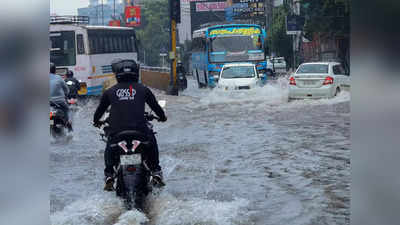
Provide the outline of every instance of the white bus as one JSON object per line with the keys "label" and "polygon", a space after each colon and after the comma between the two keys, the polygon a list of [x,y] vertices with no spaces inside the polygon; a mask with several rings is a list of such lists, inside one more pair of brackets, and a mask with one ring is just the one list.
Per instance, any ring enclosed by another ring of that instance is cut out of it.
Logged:
{"label": "white bus", "polygon": [[81,86],[80,95],[101,95],[103,88],[103,82],[113,76],[111,66],[111,62],[116,59],[132,59],[137,61],[138,50],[136,34],[133,28],[123,27],[99,26],[92,26],[88,25],[88,18],[76,16],[53,16],[50,22],[50,39],[51,43],[50,56],[50,61],[54,63],[58,69],[68,69],[74,72],[74,76],[81,81]]}

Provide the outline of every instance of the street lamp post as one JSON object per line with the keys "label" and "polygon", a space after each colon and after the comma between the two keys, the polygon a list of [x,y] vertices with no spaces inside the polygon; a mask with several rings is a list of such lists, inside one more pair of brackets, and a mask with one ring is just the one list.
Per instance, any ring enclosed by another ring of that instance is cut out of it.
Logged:
{"label": "street lamp post", "polygon": [[101,0],[102,14],[102,24],[104,27],[104,7],[103,0]]}

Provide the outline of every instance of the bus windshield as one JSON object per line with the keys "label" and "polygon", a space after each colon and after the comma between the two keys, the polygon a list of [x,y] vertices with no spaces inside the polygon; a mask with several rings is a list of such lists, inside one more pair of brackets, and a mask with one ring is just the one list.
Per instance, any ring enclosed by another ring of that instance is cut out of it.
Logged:
{"label": "bus windshield", "polygon": [[50,35],[51,46],[50,53],[50,61],[54,63],[57,66],[72,66],[76,65],[75,41],[75,32],[73,31],[61,31],[59,32],[51,32]]}
{"label": "bus windshield", "polygon": [[238,35],[234,36],[218,36],[210,38],[209,50],[210,62],[230,62],[241,61],[264,60],[264,54],[262,40],[263,38],[259,35]]}
{"label": "bus windshield", "polygon": [[211,39],[211,42],[210,46],[211,52],[220,52],[224,51],[229,52],[237,52],[253,50],[260,50],[262,49],[262,45],[258,41],[259,37],[256,37],[257,40],[255,42],[251,36],[219,36],[221,37],[216,37]]}

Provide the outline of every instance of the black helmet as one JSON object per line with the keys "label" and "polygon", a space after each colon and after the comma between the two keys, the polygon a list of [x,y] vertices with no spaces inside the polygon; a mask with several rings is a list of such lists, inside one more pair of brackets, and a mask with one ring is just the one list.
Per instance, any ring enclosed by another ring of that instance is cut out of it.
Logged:
{"label": "black helmet", "polygon": [[55,74],[56,72],[56,67],[54,63],[50,62],[50,73],[51,73]]}
{"label": "black helmet", "polygon": [[73,71],[69,70],[68,71],[66,74],[67,79],[68,78],[72,78],[74,75]]}
{"label": "black helmet", "polygon": [[115,75],[118,82],[124,82],[129,81],[138,82],[139,78],[139,65],[133,60],[114,60],[112,63],[112,70]]}

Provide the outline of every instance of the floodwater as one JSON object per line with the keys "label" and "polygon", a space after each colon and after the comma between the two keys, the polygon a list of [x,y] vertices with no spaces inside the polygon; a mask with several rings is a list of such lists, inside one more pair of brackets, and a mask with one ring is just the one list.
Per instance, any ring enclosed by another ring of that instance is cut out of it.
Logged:
{"label": "floodwater", "polygon": [[130,224],[169,225],[302,225],[327,224],[346,225],[350,223],[350,92],[342,92],[334,99],[312,100],[304,100],[287,103],[287,80],[281,79],[276,82],[253,90],[229,91],[198,89],[194,80],[189,80],[188,89],[178,96],[167,96],[155,90],[157,98],[167,100],[166,112],[169,120],[165,123],[154,123],[160,150],[160,159],[167,185],[164,189],[148,197],[147,202],[148,214],[125,210],[121,201],[112,193],[103,192],[103,153],[105,144],[100,140],[99,130],[91,126],[92,117],[98,102],[92,99],[74,115],[74,136],[71,141],[58,143],[53,140],[50,150],[51,208],[51,225],[126,225]]}

